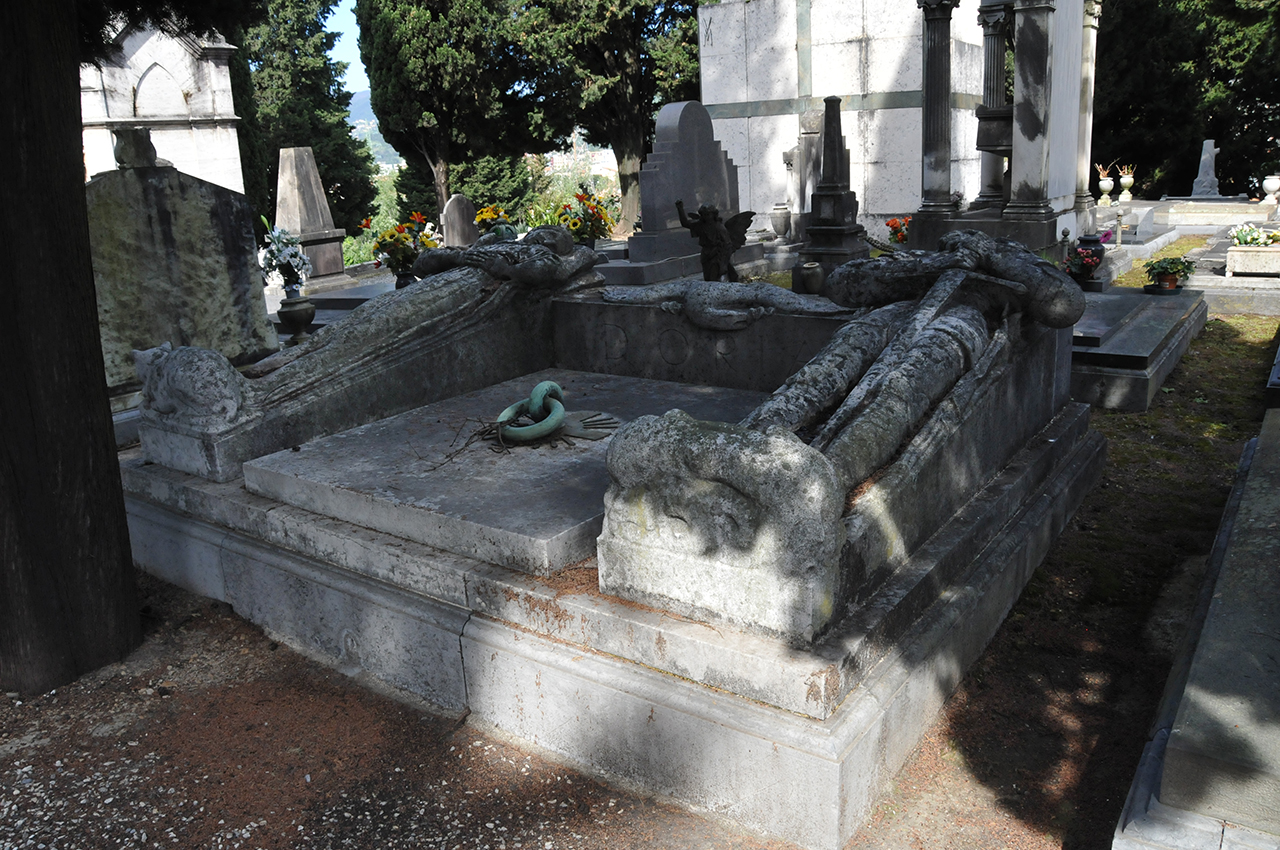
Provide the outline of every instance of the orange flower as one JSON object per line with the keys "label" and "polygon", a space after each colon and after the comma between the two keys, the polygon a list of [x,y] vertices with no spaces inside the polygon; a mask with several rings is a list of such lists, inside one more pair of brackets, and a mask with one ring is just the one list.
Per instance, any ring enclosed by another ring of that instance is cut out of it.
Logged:
{"label": "orange flower", "polygon": [[371,217],[365,217],[360,224],[360,229],[370,229],[372,226],[372,222]]}
{"label": "orange flower", "polygon": [[426,224],[426,217],[419,212],[414,211],[410,216],[410,220],[418,224]]}
{"label": "orange flower", "polygon": [[396,232],[402,234],[406,232],[406,226],[397,224],[395,227]]}

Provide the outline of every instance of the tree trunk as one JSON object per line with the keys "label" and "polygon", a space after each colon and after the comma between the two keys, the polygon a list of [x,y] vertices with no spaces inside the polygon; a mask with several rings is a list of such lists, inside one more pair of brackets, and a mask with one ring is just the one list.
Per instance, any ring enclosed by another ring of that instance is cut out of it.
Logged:
{"label": "tree trunk", "polygon": [[442,159],[427,159],[433,175],[435,190],[437,194],[439,214],[442,223],[446,204],[450,196],[449,175],[449,163]]}
{"label": "tree trunk", "polygon": [[50,0],[44,3],[0,3],[0,139],[0,230],[18,242],[3,278],[5,310],[0,310],[0,360],[6,371],[6,388],[0,395],[0,688],[39,694],[123,656],[140,641],[140,629],[127,528],[99,338],[89,242],[80,121],[76,6],[72,0]]}
{"label": "tree trunk", "polygon": [[627,128],[614,139],[612,145],[618,167],[618,175],[621,194],[621,216],[618,228],[624,233],[632,233],[639,218],[641,210],[639,176],[644,153],[644,132],[636,133],[633,128]]}

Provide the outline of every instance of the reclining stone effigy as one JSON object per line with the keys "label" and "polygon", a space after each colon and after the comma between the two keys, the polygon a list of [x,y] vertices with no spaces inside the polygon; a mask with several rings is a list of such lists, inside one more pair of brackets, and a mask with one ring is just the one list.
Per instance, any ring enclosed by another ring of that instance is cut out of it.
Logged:
{"label": "reclining stone effigy", "polygon": [[1054,329],[1070,328],[1084,311],[1084,295],[1071,279],[1018,244],[972,232],[949,233],[937,253],[911,252],[847,263],[833,272],[823,292],[838,305],[862,311],[816,356],[739,424],[699,422],[677,411],[628,423],[615,435],[607,458],[611,479],[599,548],[601,590],[700,619],[718,620],[800,641],[810,641],[838,617],[842,604],[864,597],[999,470],[1067,401]]}

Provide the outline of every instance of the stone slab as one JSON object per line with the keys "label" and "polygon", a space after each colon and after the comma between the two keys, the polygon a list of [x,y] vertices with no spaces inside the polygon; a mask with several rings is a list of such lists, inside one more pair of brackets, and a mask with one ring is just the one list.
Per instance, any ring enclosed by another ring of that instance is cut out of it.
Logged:
{"label": "stone slab", "polygon": [[764,393],[559,370],[546,370],[459,396],[245,463],[245,485],[251,492],[456,553],[537,574],[548,574],[594,555],[609,477],[603,460],[610,440],[578,441],[570,447],[521,448],[498,454],[484,441],[464,445],[482,421],[493,421],[502,410],[524,398],[542,380],[554,380],[564,389],[566,409],[604,411],[623,421],[680,407],[698,418],[738,420],[758,404]]}
{"label": "stone slab", "polygon": [[[628,247],[629,260],[611,256],[608,263],[597,265],[594,270],[602,274],[607,285],[640,285],[664,282],[690,276],[701,277],[702,271],[699,253],[688,254],[652,252],[643,259]],[[732,262],[740,277],[744,277],[755,266],[765,259],[763,243],[746,244],[732,255]],[[672,251],[697,250],[697,244],[684,230],[685,241],[678,241]],[[678,233],[671,238],[682,236]]]}
{"label": "stone slab", "polygon": [[1280,837],[1280,630],[1280,534],[1276,530],[1280,507],[1280,412],[1272,410],[1266,414],[1205,625],[1202,630],[1167,746],[1159,799],[1165,805],[1192,811]]}
{"label": "stone slab", "polygon": [[1086,298],[1111,298],[1146,299],[1139,312],[1129,318],[1106,342],[1098,346],[1075,345],[1072,350],[1071,397],[1075,400],[1110,409],[1145,411],[1158,390],[1207,321],[1208,307],[1200,291],[1187,289],[1175,296],[1150,296],[1143,294],[1130,294],[1114,288],[1106,293],[1086,293]]}
{"label": "stone slab", "polygon": [[1136,297],[1120,297],[1098,298],[1099,293],[1086,292],[1086,310],[1073,329],[1072,345],[1094,348],[1100,347],[1147,305],[1146,301]]}
{"label": "stone slab", "polygon": [[830,340],[831,336],[849,317],[798,316],[773,313],[737,331],[719,331],[695,327],[683,316],[649,306],[606,302],[598,296],[558,298],[554,306],[557,365],[564,368],[666,381],[706,382],[725,387],[772,392],[810,359]]}

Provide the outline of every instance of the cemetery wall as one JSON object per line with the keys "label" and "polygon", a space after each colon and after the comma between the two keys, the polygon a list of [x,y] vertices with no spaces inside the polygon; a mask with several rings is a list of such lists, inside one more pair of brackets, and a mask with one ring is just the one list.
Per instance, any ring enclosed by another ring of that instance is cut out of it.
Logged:
{"label": "cemetery wall", "polygon": [[245,190],[238,144],[236,116],[232,99],[228,59],[235,49],[217,36],[210,39],[172,37],[155,30],[124,30],[114,39],[120,51],[99,66],[81,65],[81,90],[85,179],[116,168],[111,130],[122,125],[149,128],[157,155],[187,174],[241,193]]}
{"label": "cemetery wall", "polygon": [[[787,172],[782,153],[796,145],[801,112],[823,109],[822,99],[833,94],[842,97],[842,124],[850,154],[850,188],[859,195],[861,215],[885,218],[915,211],[921,201],[922,26],[920,10],[900,0],[726,0],[699,8],[702,101],[713,118],[716,136],[739,167],[741,207],[765,213],[787,197]],[[952,17],[953,135],[953,188],[970,200],[980,192],[980,157],[974,146],[978,126],[973,112],[982,92],[982,33],[973,7],[960,7]]]}

